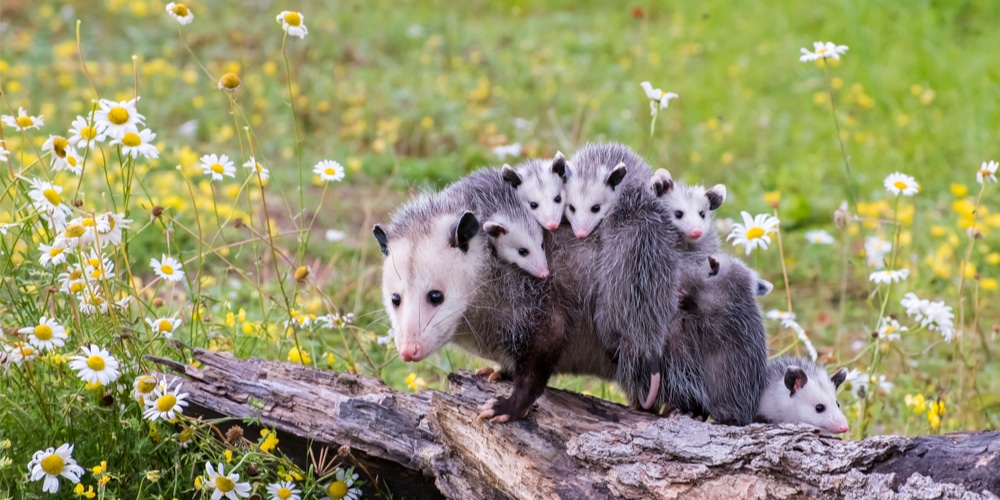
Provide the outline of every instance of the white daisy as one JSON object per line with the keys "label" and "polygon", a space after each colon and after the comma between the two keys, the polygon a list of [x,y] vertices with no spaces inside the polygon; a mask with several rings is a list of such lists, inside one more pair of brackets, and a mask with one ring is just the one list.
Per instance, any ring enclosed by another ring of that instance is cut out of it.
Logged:
{"label": "white daisy", "polygon": [[243,167],[250,169],[255,169],[257,174],[259,174],[261,180],[265,181],[269,179],[269,170],[256,161],[252,155],[247,162],[243,164]]}
{"label": "white daisy", "polygon": [[134,159],[141,155],[147,159],[154,159],[158,158],[158,151],[156,146],[152,142],[157,135],[149,129],[144,129],[140,133],[136,127],[131,127],[119,138],[115,139],[110,142],[110,146],[121,145],[123,155],[131,156]]}
{"label": "white daisy", "polygon": [[194,17],[193,14],[185,4],[172,2],[166,5],[166,12],[174,18],[182,25],[187,25],[191,23]]}
{"label": "white daisy", "polygon": [[146,399],[151,398],[155,390],[159,387],[165,387],[165,380],[158,380],[154,375],[144,374],[135,378],[133,385],[132,397],[139,403],[145,406]]}
{"label": "white daisy", "polygon": [[60,170],[64,167],[59,162],[64,162],[67,154],[67,150],[71,148],[71,144],[66,138],[55,135],[50,135],[46,141],[42,144],[41,151],[44,153],[49,153],[52,161],[52,169],[56,171]]}
{"label": "white daisy", "polygon": [[921,327],[925,327],[931,330],[940,331],[945,342],[951,342],[954,334],[954,326],[953,321],[954,315],[950,306],[945,305],[943,301],[932,302],[925,299],[920,299],[914,292],[909,292],[899,301],[906,310],[906,314],[919,322]]}
{"label": "white daisy", "polygon": [[89,348],[85,346],[81,347],[84,355],[71,356],[69,364],[70,368],[76,370],[79,377],[84,381],[91,384],[99,384],[105,386],[114,381],[119,377],[119,363],[107,350],[99,347],[93,343]]}
{"label": "white daisy", "polygon": [[915,194],[919,191],[919,185],[913,177],[897,172],[891,174],[885,178],[884,183],[885,188],[892,194],[897,196],[901,195],[906,196],[911,196]]}
{"label": "white daisy", "polygon": [[151,259],[150,264],[156,275],[166,280],[176,282],[180,281],[184,279],[184,272],[181,263],[173,257],[169,257],[161,253],[161,260]]}
{"label": "white daisy", "polygon": [[59,489],[59,476],[65,478],[74,484],[79,483],[80,476],[84,474],[84,469],[78,465],[72,457],[74,446],[67,443],[56,449],[51,447],[46,450],[36,451],[27,467],[31,474],[30,481],[44,480],[42,491],[48,493],[57,493]]}
{"label": "white daisy", "polygon": [[38,350],[29,344],[27,343],[18,341],[4,346],[5,349],[10,362],[16,364],[20,364],[24,361],[29,361],[38,356]]}
{"label": "white daisy", "polygon": [[304,23],[304,17],[300,12],[288,11],[283,11],[276,17],[276,21],[282,25],[282,29],[289,35],[298,37],[302,39],[309,33]]}
{"label": "white daisy", "polygon": [[779,219],[769,214],[759,214],[752,218],[747,211],[742,211],[743,224],[734,224],[731,232],[727,237],[727,241],[733,240],[733,246],[744,245],[746,250],[746,255],[750,255],[751,251],[759,247],[766,250],[771,241],[770,234],[776,231],[780,223]]}
{"label": "white daisy", "polygon": [[802,62],[814,61],[819,59],[828,58],[839,60],[839,56],[847,51],[848,47],[844,45],[836,45],[832,42],[820,42],[818,41],[814,43],[814,51],[811,52],[805,48],[800,49],[801,53],[800,60]]}
{"label": "white daisy", "polygon": [[856,399],[860,399],[864,398],[867,391],[868,384],[869,382],[867,374],[855,369],[851,369],[846,376],[846,381],[850,384],[852,393]]}
{"label": "white daisy", "polygon": [[319,175],[322,181],[333,181],[337,182],[342,181],[345,176],[344,168],[338,162],[331,160],[323,160],[316,164],[313,170],[314,174]]}
{"label": "white daisy", "polygon": [[82,292],[85,289],[87,281],[82,268],[79,264],[72,264],[70,267],[69,272],[59,273],[58,278],[61,282],[60,291],[65,293],[74,294]]}
{"label": "white daisy", "polygon": [[31,188],[28,194],[32,200],[32,204],[39,210],[47,214],[56,214],[63,217],[68,217],[71,213],[70,208],[64,204],[61,195],[63,191],[62,187],[51,183],[37,179],[30,180]]}
{"label": "white daisy", "polygon": [[207,475],[206,487],[213,489],[211,500],[219,500],[224,497],[232,500],[236,500],[249,496],[252,488],[249,482],[239,483],[239,474],[232,473],[226,476],[224,472],[224,464],[220,462],[218,465],[218,473],[213,467],[211,462],[206,462],[206,477]]}
{"label": "white daisy", "polygon": [[507,145],[500,145],[493,148],[492,152],[497,156],[499,160],[503,160],[509,156],[515,158],[520,157],[522,153],[522,145],[518,142]]}
{"label": "white daisy", "polygon": [[908,331],[908,328],[900,325],[898,321],[889,317],[885,317],[881,319],[877,332],[878,337],[890,341],[900,340],[900,332]]}
{"label": "white daisy", "polygon": [[901,269],[899,270],[882,270],[876,271],[870,274],[869,280],[877,284],[890,284],[899,281],[905,280],[908,277],[909,269]]}
{"label": "white daisy", "polygon": [[658,88],[654,89],[649,81],[640,82],[641,87],[650,101],[650,105],[651,113],[654,114],[660,109],[664,109],[668,107],[669,101],[678,97],[677,93],[665,92]]}
{"label": "white daisy", "polygon": [[202,168],[205,175],[211,175],[213,180],[223,180],[225,176],[235,177],[235,168],[233,162],[229,160],[227,155],[218,156],[214,154],[208,154],[200,158]]}
{"label": "white daisy", "polygon": [[129,229],[132,221],[131,219],[126,219],[123,213],[117,213],[107,212],[96,217],[97,223],[96,229],[99,234],[101,245],[118,245],[122,242],[123,230]]}
{"label": "white daisy", "polygon": [[129,101],[119,101],[119,102],[103,99],[99,100],[99,109],[95,112],[94,119],[96,125],[102,127],[105,134],[113,139],[119,139],[132,128],[136,128],[144,123],[145,118],[137,110],[136,105],[139,97],[136,97]]}
{"label": "white daisy", "polygon": [[977,172],[977,182],[981,184],[985,183],[987,181],[997,182],[996,172],[1000,164],[995,161],[991,161],[987,162],[983,162],[981,167]]}
{"label": "white daisy", "polygon": [[65,332],[65,328],[58,323],[54,318],[49,318],[42,316],[36,326],[22,328],[17,331],[28,336],[28,342],[40,350],[52,350],[56,348],[65,345],[65,340],[68,336]]}
{"label": "white daisy", "polygon": [[39,244],[40,258],[40,264],[44,267],[48,267],[65,263],[67,254],[66,251],[66,239],[59,237],[57,237],[52,245],[43,244]]}
{"label": "white daisy", "polygon": [[85,274],[88,279],[96,281],[112,278],[115,276],[114,269],[114,263],[110,258],[102,256],[98,250],[92,250],[84,262],[85,266]]}
{"label": "white daisy", "polygon": [[91,316],[97,314],[107,314],[109,307],[109,303],[100,295],[99,291],[93,288],[88,289],[84,283],[83,290],[77,296],[80,311],[87,316]]}
{"label": "white daisy", "polygon": [[72,123],[69,133],[69,142],[76,147],[82,149],[93,149],[97,143],[103,143],[107,138],[104,128],[101,124],[96,123],[92,123],[82,116],[78,116]]}
{"label": "white daisy", "polygon": [[153,392],[149,397],[145,399],[145,406],[144,417],[152,422],[161,419],[168,421],[172,421],[183,413],[183,409],[188,403],[185,399],[189,394],[180,392],[183,383],[178,382],[177,386],[171,390],[172,383],[179,380],[175,378],[168,383],[165,378],[155,387]]}
{"label": "white daisy", "polygon": [[884,240],[877,236],[866,236],[864,247],[867,265],[876,269],[882,269],[885,265],[885,256],[891,252],[892,246],[891,242]]}
{"label": "white daisy", "polygon": [[5,147],[5,141],[1,140],[0,141],[0,162],[9,162],[8,158],[9,152]]}
{"label": "white daisy", "polygon": [[825,245],[829,245],[835,242],[834,238],[826,230],[821,229],[817,230],[813,230],[805,232],[805,238],[810,244]]}
{"label": "white daisy", "polygon": [[358,474],[351,474],[351,472],[338,468],[335,475],[336,479],[325,488],[327,495],[323,500],[338,500],[342,499],[353,500],[359,499],[361,495],[360,489],[356,487],[352,487],[354,483],[358,478]]}
{"label": "white daisy", "polygon": [[325,239],[329,242],[335,242],[343,240],[346,236],[346,232],[334,229],[328,229],[324,235]]}
{"label": "white daisy", "polygon": [[8,234],[9,229],[20,226],[20,223],[0,223],[0,235],[5,236]]}
{"label": "white daisy", "polygon": [[270,500],[301,500],[301,490],[291,481],[281,481],[283,482],[273,483],[268,485],[266,491],[270,496]]}
{"label": "white daisy", "polygon": [[873,380],[881,390],[887,394],[891,392],[894,387],[894,383],[888,381],[885,375],[879,375],[877,376],[873,376]]}
{"label": "white daisy", "polygon": [[0,119],[3,123],[16,129],[22,131],[33,128],[40,128],[44,123],[44,117],[40,115],[38,116],[31,116],[27,114],[23,107],[19,107],[18,114],[17,116],[5,115],[0,116]]}
{"label": "white daisy", "polygon": [[52,170],[57,172],[59,171],[66,170],[71,172],[76,175],[81,175],[83,171],[83,158],[76,149],[71,146],[65,150],[65,157],[59,158],[53,162]]}
{"label": "white daisy", "polygon": [[181,324],[181,320],[175,316],[174,317],[146,318],[146,322],[150,326],[154,333],[161,334],[168,338],[172,338],[173,333]]}

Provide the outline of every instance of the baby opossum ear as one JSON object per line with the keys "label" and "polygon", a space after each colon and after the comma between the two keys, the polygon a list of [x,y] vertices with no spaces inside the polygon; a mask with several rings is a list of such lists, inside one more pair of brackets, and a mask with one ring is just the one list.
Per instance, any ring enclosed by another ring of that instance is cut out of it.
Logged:
{"label": "baby opossum ear", "polygon": [[508,183],[514,188],[517,188],[522,182],[522,181],[518,173],[508,164],[504,164],[501,170],[501,175],[503,180]]}
{"label": "baby opossum ear", "polygon": [[727,190],[723,184],[717,184],[711,188],[705,193],[709,201],[709,209],[713,211],[719,208],[724,202],[726,198]]}
{"label": "baby opossum ear", "polygon": [[709,255],[708,260],[710,271],[708,277],[712,277],[716,276],[719,272],[720,268],[720,264],[717,260],[710,256]]}
{"label": "baby opossum ear", "polygon": [[388,243],[387,236],[383,228],[376,224],[373,228],[373,234],[380,246],[381,251],[384,256],[388,256],[388,251],[387,247]]}
{"label": "baby opossum ear", "polygon": [[671,174],[665,169],[661,168],[656,170],[650,180],[650,185],[656,197],[660,197],[671,192],[674,186]]}
{"label": "baby opossum ear", "polygon": [[458,248],[464,252],[468,252],[468,246],[469,240],[479,232],[480,225],[475,216],[472,212],[466,211],[451,227],[449,231],[450,235],[450,240],[449,242],[452,247]]}
{"label": "baby opossum ear", "polygon": [[847,371],[845,368],[841,368],[831,376],[831,380],[837,388],[846,380],[847,375]]}
{"label": "baby opossum ear", "polygon": [[502,224],[490,221],[488,221],[483,224],[483,229],[490,237],[497,238],[503,235],[508,234],[508,230]]}
{"label": "baby opossum ear", "polygon": [[769,294],[773,290],[774,286],[771,282],[759,278],[757,279],[756,296],[764,296]]}
{"label": "baby opossum ear", "polygon": [[808,381],[808,378],[804,370],[797,366],[788,366],[784,376],[784,383],[786,387],[790,392],[790,397],[794,396],[795,392],[802,389]]}
{"label": "baby opossum ear", "polygon": [[626,165],[622,162],[617,165],[612,169],[605,182],[612,190],[620,184],[624,178],[627,172]]}
{"label": "baby opossum ear", "polygon": [[551,172],[557,175],[565,181],[567,177],[567,164],[566,159],[564,155],[561,151],[557,151],[552,163],[551,168]]}

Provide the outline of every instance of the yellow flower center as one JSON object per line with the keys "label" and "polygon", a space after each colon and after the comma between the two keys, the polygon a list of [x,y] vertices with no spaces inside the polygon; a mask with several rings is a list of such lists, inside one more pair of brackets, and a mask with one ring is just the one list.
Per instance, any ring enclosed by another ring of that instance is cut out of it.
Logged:
{"label": "yellow flower center", "polygon": [[258,162],[256,165],[255,163],[255,167],[258,172],[263,173],[263,167]]}
{"label": "yellow flower center", "polygon": [[65,463],[63,459],[57,454],[53,453],[41,460],[40,465],[45,473],[52,476],[58,476],[64,471]]}
{"label": "yellow flower center", "polygon": [[23,343],[20,347],[20,353],[22,357],[26,357],[30,356],[34,353],[34,349],[29,345]]}
{"label": "yellow flower center", "polygon": [[817,55],[822,55],[828,52],[828,49],[825,47],[819,48],[816,52]]}
{"label": "yellow flower center", "polygon": [[76,269],[71,272],[69,276],[71,280],[77,280],[81,278],[82,278],[83,272],[82,274],[82,270]]}
{"label": "yellow flower center", "polygon": [[71,166],[76,167],[78,162],[76,157],[72,156],[67,156],[66,159],[67,163]]}
{"label": "yellow flower center", "polygon": [[34,333],[35,337],[42,341],[50,340],[53,336],[53,331],[51,327],[44,324],[40,324],[34,328]]}
{"label": "yellow flower center", "polygon": [[99,268],[95,268],[91,275],[93,279],[98,279],[102,277],[103,275],[103,270]]}
{"label": "yellow flower center", "polygon": [[902,181],[897,181],[892,185],[901,191],[907,189],[907,187],[908,187],[906,183]]}
{"label": "yellow flower center", "polygon": [[284,17],[285,22],[291,26],[296,27],[300,26],[302,22],[302,18],[300,14],[296,12],[287,12]]}
{"label": "yellow flower center", "polygon": [[65,235],[69,238],[77,238],[85,234],[86,230],[83,225],[79,224],[70,224],[65,230]]}
{"label": "yellow flower center", "polygon": [[325,174],[328,175],[334,175],[336,174],[336,170],[335,169],[331,167],[327,167],[324,171]]}
{"label": "yellow flower center", "polygon": [[175,272],[174,271],[173,267],[167,264],[163,264],[161,267],[161,272],[166,275],[171,275]]}
{"label": "yellow flower center", "polygon": [[73,293],[77,293],[83,291],[84,287],[84,283],[73,283],[70,287],[70,292]]}
{"label": "yellow flower center", "polygon": [[121,106],[117,106],[108,111],[108,120],[112,123],[116,125],[123,125],[129,121],[130,115],[128,110]]}
{"label": "yellow flower center", "polygon": [[61,202],[61,197],[59,193],[53,188],[49,188],[42,191],[43,196],[53,205],[59,205]]}
{"label": "yellow flower center", "polygon": [[62,253],[63,253],[64,249],[59,247],[54,247],[49,250],[49,254],[52,258],[56,257]]}
{"label": "yellow flower center", "polygon": [[764,229],[759,227],[754,227],[747,230],[746,234],[746,238],[749,240],[757,239],[763,237],[765,233]]}
{"label": "yellow flower center", "polygon": [[123,135],[123,137],[121,141],[124,146],[131,147],[135,147],[140,146],[142,142],[140,137],[137,133],[129,132]]}
{"label": "yellow flower center", "polygon": [[85,227],[92,227],[96,225],[96,221],[92,218],[86,218],[88,219],[84,219],[81,221],[81,225]]}
{"label": "yellow flower center", "polygon": [[276,496],[281,499],[287,499],[291,497],[292,493],[290,489],[282,487],[277,491]]}
{"label": "yellow flower center", "polygon": [[97,258],[93,257],[87,261],[88,265],[92,267],[96,267],[100,265],[101,261]]}
{"label": "yellow flower center", "polygon": [[236,74],[232,73],[227,73],[222,76],[220,80],[220,84],[225,88],[230,90],[234,90],[239,87],[240,83],[240,78]]}
{"label": "yellow flower center", "polygon": [[161,319],[158,323],[158,327],[159,331],[164,332],[168,332],[168,333],[172,332],[173,327],[171,322],[165,319]]}
{"label": "yellow flower center", "polygon": [[141,394],[147,394],[153,391],[156,386],[156,379],[151,376],[145,376],[141,378],[137,386],[138,390]]}
{"label": "yellow flower center", "polygon": [[166,412],[172,409],[175,405],[177,401],[176,397],[172,394],[166,394],[157,399],[157,407],[158,411],[162,412]]}
{"label": "yellow flower center", "polygon": [[225,493],[229,492],[234,490],[236,486],[233,481],[224,476],[217,477],[215,482],[216,490]]}
{"label": "yellow flower center", "polygon": [[990,170],[986,169],[981,169],[977,172],[982,176],[988,176],[992,175],[992,172]]}
{"label": "yellow flower center", "polygon": [[100,356],[96,355],[91,355],[87,360],[87,366],[92,370],[96,371],[100,371],[104,370],[106,364],[104,358]]}
{"label": "yellow flower center", "polygon": [[92,126],[86,126],[81,128],[79,133],[80,133],[81,138],[89,141],[95,139],[97,134],[96,129]]}
{"label": "yellow flower center", "polygon": [[115,218],[111,215],[110,211],[107,215],[108,215],[107,220],[109,225],[109,229],[113,230],[115,227]]}
{"label": "yellow flower center", "polygon": [[176,3],[171,11],[176,15],[180,17],[184,17],[188,16],[190,12],[187,6],[180,3]]}
{"label": "yellow flower center", "polygon": [[24,115],[26,116],[17,116],[16,121],[17,125],[21,128],[26,128],[34,125],[34,121],[31,116]]}
{"label": "yellow flower center", "polygon": [[335,499],[339,499],[345,497],[348,491],[348,487],[346,483],[338,480],[331,483],[327,488],[327,492],[331,498]]}
{"label": "yellow flower center", "polygon": [[215,163],[210,166],[210,170],[215,173],[222,174],[225,172],[224,166],[218,163]]}
{"label": "yellow flower center", "polygon": [[54,153],[61,157],[66,157],[66,149],[69,145],[68,141],[62,137],[55,137],[52,144]]}

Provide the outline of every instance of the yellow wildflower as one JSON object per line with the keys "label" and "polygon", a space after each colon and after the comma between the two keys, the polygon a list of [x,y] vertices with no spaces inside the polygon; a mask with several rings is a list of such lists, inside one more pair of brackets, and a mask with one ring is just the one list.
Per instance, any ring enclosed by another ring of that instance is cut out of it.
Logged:
{"label": "yellow wildflower", "polygon": [[305,350],[301,350],[297,347],[293,347],[289,352],[288,357],[288,361],[295,363],[306,365],[311,364],[311,359],[309,354]]}

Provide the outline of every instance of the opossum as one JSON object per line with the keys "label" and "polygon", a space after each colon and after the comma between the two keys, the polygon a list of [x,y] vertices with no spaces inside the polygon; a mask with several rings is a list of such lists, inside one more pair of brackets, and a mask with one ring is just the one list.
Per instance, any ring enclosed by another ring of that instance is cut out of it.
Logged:
{"label": "opossum", "polygon": [[770,361],[767,367],[767,385],[761,397],[756,421],[774,423],[803,423],[819,428],[824,434],[838,434],[848,432],[849,426],[837,400],[837,388],[846,380],[847,371],[843,367],[831,375],[808,359],[788,356],[783,356]]}
{"label": "opossum", "polygon": [[676,265],[680,236],[672,224],[666,208],[648,188],[650,169],[644,160],[624,145],[612,144],[586,145],[570,159],[570,173],[567,183],[567,218],[577,238],[584,238],[596,231],[596,250],[592,283],[595,326],[603,347],[617,362],[616,379],[632,406],[649,409],[655,400],[663,361],[663,346],[669,326],[678,308]]}
{"label": "opossum", "polygon": [[531,213],[541,226],[548,230],[554,230],[559,227],[564,214],[564,186],[567,174],[565,156],[559,151],[550,163],[540,159],[531,159],[518,164],[516,168],[505,164],[502,169],[503,179],[516,189],[518,195],[525,208]]}
{"label": "opossum", "polygon": [[490,238],[491,243],[497,254],[501,259],[515,264],[536,277],[545,278],[549,275],[548,263],[543,246],[543,232],[534,219],[525,209],[518,195],[507,184],[500,169],[484,168],[471,173],[447,187],[441,192],[441,196],[450,197],[465,205],[464,208],[470,210],[482,224],[482,228]]}
{"label": "opossum", "polygon": [[664,347],[665,365],[659,402],[671,409],[704,417],[710,415],[715,422],[731,425],[745,425],[752,422],[757,412],[758,402],[766,384],[767,342],[762,316],[754,297],[769,293],[772,286],[739,260],[724,254],[719,254],[685,266],[680,281],[681,290],[680,311],[671,324]]}
{"label": "opossum", "polygon": [[720,247],[719,239],[716,233],[712,213],[725,202],[727,191],[723,184],[717,184],[708,189],[700,185],[689,185],[673,180],[667,170],[661,168],[655,171],[650,180],[650,185],[654,192],[667,206],[672,218],[672,222],[683,237],[682,251],[696,252],[699,259],[718,252]]}

